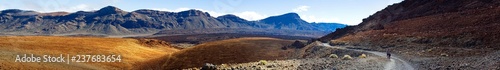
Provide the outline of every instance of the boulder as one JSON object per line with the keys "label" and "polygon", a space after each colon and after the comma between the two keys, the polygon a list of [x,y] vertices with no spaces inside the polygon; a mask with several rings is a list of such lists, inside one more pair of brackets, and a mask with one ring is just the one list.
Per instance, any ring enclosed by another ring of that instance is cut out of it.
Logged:
{"label": "boulder", "polygon": [[205,63],[205,65],[200,69],[203,70],[217,70],[217,67],[214,65],[209,63]]}

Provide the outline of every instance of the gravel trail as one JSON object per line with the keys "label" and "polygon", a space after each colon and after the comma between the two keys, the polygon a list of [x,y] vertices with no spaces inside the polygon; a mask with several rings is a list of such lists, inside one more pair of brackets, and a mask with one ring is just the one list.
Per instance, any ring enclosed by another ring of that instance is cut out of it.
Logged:
{"label": "gravel trail", "polygon": [[[391,56],[390,61],[385,64],[384,69],[385,70],[414,70],[416,69],[412,67],[414,66],[412,66],[406,61],[405,61],[393,54],[392,53],[392,58]],[[343,47],[336,47],[332,46],[327,43],[323,43],[319,45],[335,48],[342,48],[355,51],[365,52],[375,54],[375,55],[385,57],[386,55],[386,53],[385,52],[371,51],[356,49],[350,49]]]}

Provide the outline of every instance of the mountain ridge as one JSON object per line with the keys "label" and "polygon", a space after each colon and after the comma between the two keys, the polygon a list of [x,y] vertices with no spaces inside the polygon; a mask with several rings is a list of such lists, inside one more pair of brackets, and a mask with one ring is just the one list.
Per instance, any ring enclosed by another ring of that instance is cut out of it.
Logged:
{"label": "mountain ridge", "polygon": [[[141,9],[130,12],[125,11],[113,6],[107,6],[95,11],[80,11],[69,13],[65,12],[61,12],[39,13],[35,11],[13,9],[3,10],[0,14],[0,30],[3,34],[20,35],[42,35],[65,34],[87,34],[110,35],[125,35],[151,33],[158,32],[164,30],[187,29],[200,29],[223,28],[246,28],[269,29],[307,30],[316,31],[332,31],[332,28],[341,28],[343,24],[325,24],[328,25],[341,25],[338,27],[330,27],[322,29],[299,18],[301,17],[296,13],[288,13],[281,15],[269,17],[265,19],[254,21],[249,21],[234,15],[230,14],[217,17],[212,17],[209,13],[194,9],[178,12],[173,12],[145,9]],[[287,20],[293,20],[291,21],[285,21]]]}

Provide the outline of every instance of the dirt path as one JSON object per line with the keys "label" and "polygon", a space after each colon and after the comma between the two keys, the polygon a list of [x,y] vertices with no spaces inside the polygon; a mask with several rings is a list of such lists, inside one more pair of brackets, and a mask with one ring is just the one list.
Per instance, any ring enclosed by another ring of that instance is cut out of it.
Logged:
{"label": "dirt path", "polygon": [[[392,54],[392,56],[389,62],[386,63],[384,67],[384,70],[414,70],[413,66],[412,66],[407,62],[403,60],[396,56],[397,55]],[[336,47],[332,46],[327,43],[322,43],[319,45],[335,48],[340,48],[356,51],[371,53],[378,56],[385,57],[386,55],[387,54],[383,52],[373,51],[362,50],[356,49],[350,49],[343,47]]]}
{"label": "dirt path", "polygon": [[[407,62],[401,59],[396,56],[395,57],[393,53],[392,55],[393,55],[390,60],[385,66],[385,69],[383,70],[414,70],[414,68]],[[371,51],[357,50],[360,51],[366,52],[374,54],[378,56],[386,56],[386,54],[382,52]],[[351,50],[355,50],[357,49],[353,49]]]}
{"label": "dirt path", "polygon": [[[316,42],[315,46],[322,47],[318,49],[329,49],[340,50],[352,52],[362,53],[368,54],[369,57],[361,58],[357,57],[353,57],[353,59],[347,60],[339,58],[323,57],[314,57],[299,59],[277,60],[269,60],[265,62],[254,62],[242,63],[230,64],[226,64],[216,65],[217,69],[225,69],[229,70],[233,69],[240,70],[238,69],[247,70],[256,70],[260,69],[267,70],[320,70],[375,70],[415,70],[410,64],[403,60],[398,57],[392,57],[389,61],[386,57],[384,52],[371,51],[355,49],[349,49],[345,47],[333,46],[328,45],[328,44]],[[195,67],[193,68],[189,68],[186,70],[197,70],[202,67]],[[316,50],[316,52],[325,53],[324,50]],[[324,56],[322,55],[311,55],[314,56]],[[325,50],[330,51],[332,50]]]}

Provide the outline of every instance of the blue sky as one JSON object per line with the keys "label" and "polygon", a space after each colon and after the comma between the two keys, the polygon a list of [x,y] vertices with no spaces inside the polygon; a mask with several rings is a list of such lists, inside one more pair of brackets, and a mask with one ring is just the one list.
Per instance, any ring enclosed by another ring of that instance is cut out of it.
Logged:
{"label": "blue sky", "polygon": [[114,6],[126,11],[132,11],[140,9],[150,9],[176,12],[191,9],[197,9],[209,13],[215,17],[227,14],[234,14],[248,20],[258,20],[266,17],[283,14],[291,12],[295,12],[299,14],[301,18],[309,22],[333,22],[342,23],[350,25],[357,25],[365,18],[382,9],[392,4],[400,2],[403,0],[0,0],[0,10],[9,9],[15,9],[32,10],[42,12],[51,12],[62,11],[73,12],[81,10],[88,11],[96,10],[109,5]]}

